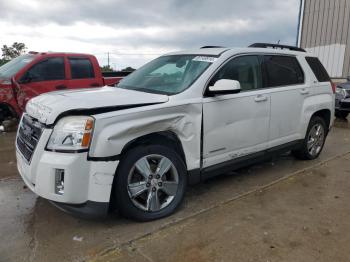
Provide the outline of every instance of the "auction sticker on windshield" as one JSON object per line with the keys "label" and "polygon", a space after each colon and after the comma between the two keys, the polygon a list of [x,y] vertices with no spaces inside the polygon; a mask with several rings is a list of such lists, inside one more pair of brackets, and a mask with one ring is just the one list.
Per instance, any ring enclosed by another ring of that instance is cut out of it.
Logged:
{"label": "auction sticker on windshield", "polygon": [[192,60],[194,61],[205,62],[212,63],[216,61],[217,59],[216,57],[204,56],[197,56]]}

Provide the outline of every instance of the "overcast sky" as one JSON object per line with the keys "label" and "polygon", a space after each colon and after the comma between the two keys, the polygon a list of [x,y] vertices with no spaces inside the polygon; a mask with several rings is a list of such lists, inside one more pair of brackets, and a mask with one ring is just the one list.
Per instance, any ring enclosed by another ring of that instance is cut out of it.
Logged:
{"label": "overcast sky", "polygon": [[0,45],[11,44],[16,41],[25,43],[29,50],[42,51],[63,51],[92,53],[97,56],[101,64],[107,64],[107,52],[111,53],[111,66],[118,69],[128,66],[138,67],[150,60],[160,55],[170,51],[195,48],[205,45],[244,46],[254,42],[275,42],[279,41],[286,44],[295,44],[298,24],[299,0],[162,0],[145,1],[99,0],[0,0]]}

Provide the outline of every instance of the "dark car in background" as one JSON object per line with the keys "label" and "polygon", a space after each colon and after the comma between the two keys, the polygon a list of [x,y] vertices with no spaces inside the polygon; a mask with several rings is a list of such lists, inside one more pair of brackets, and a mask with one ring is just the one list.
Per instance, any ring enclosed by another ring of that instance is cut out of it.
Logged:
{"label": "dark car in background", "polygon": [[335,113],[338,118],[345,118],[349,115],[350,111],[350,76],[347,78],[347,82],[343,83],[337,85],[336,91],[335,104]]}

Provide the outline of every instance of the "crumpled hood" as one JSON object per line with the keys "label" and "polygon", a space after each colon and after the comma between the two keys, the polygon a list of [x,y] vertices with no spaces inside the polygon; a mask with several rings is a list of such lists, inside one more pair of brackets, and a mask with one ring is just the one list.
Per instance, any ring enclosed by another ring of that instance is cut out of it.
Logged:
{"label": "crumpled hood", "polygon": [[59,115],[68,111],[82,111],[96,109],[97,112],[104,112],[113,111],[152,104],[163,103],[169,100],[168,96],[123,89],[114,87],[102,87],[104,88],[88,89],[82,89],[70,91],[60,91],[43,94],[34,98],[29,101],[26,107],[26,112],[31,116],[37,119],[44,124],[53,124]]}

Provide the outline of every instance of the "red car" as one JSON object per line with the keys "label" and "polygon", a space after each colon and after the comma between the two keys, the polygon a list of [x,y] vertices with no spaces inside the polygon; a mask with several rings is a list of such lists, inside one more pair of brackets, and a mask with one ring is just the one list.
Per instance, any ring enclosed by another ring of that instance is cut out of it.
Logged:
{"label": "red car", "polygon": [[28,100],[43,93],[59,90],[95,87],[101,87],[107,85],[111,86],[117,84],[122,77],[103,77],[97,59],[92,55],[86,54],[64,53],[45,53],[29,52],[29,53],[18,57],[0,67],[0,123],[6,119],[15,117],[16,118],[20,117]]}

